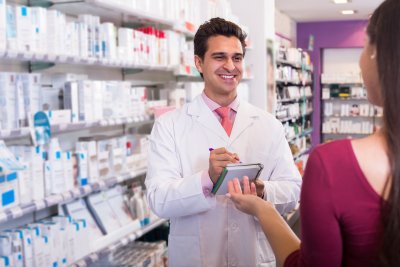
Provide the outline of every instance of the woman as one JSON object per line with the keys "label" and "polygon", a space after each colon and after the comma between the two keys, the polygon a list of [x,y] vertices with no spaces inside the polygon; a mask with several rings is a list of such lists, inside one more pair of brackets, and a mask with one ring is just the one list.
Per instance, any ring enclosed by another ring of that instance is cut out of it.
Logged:
{"label": "woman", "polygon": [[272,247],[280,265],[289,266],[400,266],[400,15],[400,0],[385,0],[375,11],[370,19],[367,29],[367,39],[359,62],[369,101],[375,105],[382,106],[384,116],[382,129],[370,136],[360,140],[341,140],[322,145],[316,148],[310,156],[303,180],[301,200],[302,243],[297,238],[277,212],[272,204],[264,201],[254,195],[254,185],[250,185],[246,177],[243,181],[243,195],[238,180],[229,184],[229,196],[238,209],[257,217]]}

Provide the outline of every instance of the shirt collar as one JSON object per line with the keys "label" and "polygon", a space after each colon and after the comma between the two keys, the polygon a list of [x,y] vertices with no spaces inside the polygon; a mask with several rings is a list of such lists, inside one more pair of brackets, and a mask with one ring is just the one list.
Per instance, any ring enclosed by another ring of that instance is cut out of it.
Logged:
{"label": "shirt collar", "polygon": [[[208,97],[207,96],[204,91],[203,91],[201,96],[206,104],[210,109],[210,110],[214,111],[218,108],[222,106],[218,104],[212,100]],[[236,97],[228,106],[237,113],[238,109],[240,102],[238,97]]]}

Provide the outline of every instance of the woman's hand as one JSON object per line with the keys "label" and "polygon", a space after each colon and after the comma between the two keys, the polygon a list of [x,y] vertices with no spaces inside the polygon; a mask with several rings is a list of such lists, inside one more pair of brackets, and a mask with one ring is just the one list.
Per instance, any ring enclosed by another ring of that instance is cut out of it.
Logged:
{"label": "woman's hand", "polygon": [[238,178],[236,178],[232,181],[228,181],[228,192],[227,196],[232,200],[235,205],[237,209],[241,210],[241,211],[251,215],[256,216],[270,204],[257,196],[256,187],[254,183],[249,184],[249,179],[246,175],[243,178],[243,191]]}

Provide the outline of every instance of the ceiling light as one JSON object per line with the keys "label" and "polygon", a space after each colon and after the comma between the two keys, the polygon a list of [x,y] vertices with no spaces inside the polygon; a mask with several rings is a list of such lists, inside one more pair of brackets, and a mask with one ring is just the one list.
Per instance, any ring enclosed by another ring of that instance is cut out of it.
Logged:
{"label": "ceiling light", "polygon": [[333,3],[338,4],[344,4],[349,3],[352,1],[350,0],[333,0]]}
{"label": "ceiling light", "polygon": [[340,12],[344,15],[351,15],[356,13],[356,11],[354,10],[343,10]]}

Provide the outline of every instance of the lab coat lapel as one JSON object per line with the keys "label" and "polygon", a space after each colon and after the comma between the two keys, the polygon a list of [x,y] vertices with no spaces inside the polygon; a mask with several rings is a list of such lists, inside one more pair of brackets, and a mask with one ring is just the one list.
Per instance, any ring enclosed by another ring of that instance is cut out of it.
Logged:
{"label": "lab coat lapel", "polygon": [[221,124],[216,117],[209,108],[204,102],[201,96],[201,94],[194,99],[192,103],[189,104],[188,111],[188,115],[196,117],[198,122],[204,127],[208,129],[210,131],[214,133],[224,140],[227,144],[229,140],[229,138]]}
{"label": "lab coat lapel", "polygon": [[256,119],[260,116],[259,115],[254,107],[250,106],[247,102],[241,101],[235,119],[230,139],[230,144],[232,144],[236,139],[240,137],[240,135],[254,123],[256,123]]}

